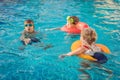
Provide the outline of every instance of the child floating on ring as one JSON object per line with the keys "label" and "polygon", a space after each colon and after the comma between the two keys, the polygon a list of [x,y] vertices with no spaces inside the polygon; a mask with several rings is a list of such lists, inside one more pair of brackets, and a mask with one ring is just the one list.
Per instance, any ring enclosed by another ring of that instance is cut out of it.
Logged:
{"label": "child floating on ring", "polygon": [[60,28],[56,28],[48,29],[46,30],[59,30],[72,34],[80,34],[81,32],[84,28],[88,28],[89,27],[86,23],[82,22],[80,22],[78,17],[74,16],[68,16],[67,19],[67,24]]}
{"label": "child floating on ring", "polygon": [[81,46],[75,50],[66,54],[63,54],[58,57],[63,58],[67,56],[78,55],[82,54],[86,54],[91,56],[96,59],[94,61],[99,63],[103,63],[107,62],[107,58],[103,53],[100,47],[96,46],[96,42],[95,44],[97,38],[97,34],[96,33],[93,29],[89,28],[87,28],[83,30],[81,34],[82,41],[81,42]]}
{"label": "child floating on ring", "polygon": [[36,38],[36,34],[38,33],[34,30],[34,22],[31,20],[26,20],[24,23],[24,31],[22,32],[22,36],[20,38],[24,45],[31,44],[33,42],[40,42],[40,40]]}

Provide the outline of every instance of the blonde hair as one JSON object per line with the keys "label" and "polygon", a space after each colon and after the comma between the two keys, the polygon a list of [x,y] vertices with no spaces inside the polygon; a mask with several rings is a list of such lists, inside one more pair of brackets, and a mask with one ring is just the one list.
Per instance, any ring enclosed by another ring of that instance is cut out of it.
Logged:
{"label": "blonde hair", "polygon": [[89,44],[91,45],[92,43],[96,41],[97,37],[97,35],[95,31],[96,30],[94,30],[91,28],[85,28],[81,33],[82,38]]}

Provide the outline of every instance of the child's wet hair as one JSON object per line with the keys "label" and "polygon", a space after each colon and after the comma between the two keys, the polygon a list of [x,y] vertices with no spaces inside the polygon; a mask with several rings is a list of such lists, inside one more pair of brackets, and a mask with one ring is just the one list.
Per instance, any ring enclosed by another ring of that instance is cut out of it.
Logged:
{"label": "child's wet hair", "polygon": [[94,30],[91,28],[87,28],[83,30],[81,35],[85,41],[86,40],[89,44],[91,44],[96,41],[97,37],[97,35],[95,31],[96,30]]}
{"label": "child's wet hair", "polygon": [[75,24],[79,22],[79,18],[75,16],[71,16],[69,17],[73,19],[73,24]]}
{"label": "child's wet hair", "polygon": [[24,21],[27,23],[34,23],[33,20],[29,19]]}

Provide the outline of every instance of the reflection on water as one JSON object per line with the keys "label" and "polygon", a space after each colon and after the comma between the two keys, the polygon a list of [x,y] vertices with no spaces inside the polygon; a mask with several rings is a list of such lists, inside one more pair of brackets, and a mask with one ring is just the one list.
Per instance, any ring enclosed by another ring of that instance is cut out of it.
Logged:
{"label": "reflection on water", "polygon": [[[94,74],[107,76],[104,78],[103,79],[107,80],[111,80],[109,79],[113,78],[113,71],[106,68],[101,64],[96,63],[92,62],[84,61],[85,62],[81,62],[80,65],[81,66],[79,70],[82,74],[79,75],[79,79],[82,80],[93,80],[91,73],[88,71],[94,72]],[[97,77],[96,80],[98,80]],[[101,79],[102,80],[102,77]]]}
{"label": "reflection on water", "polygon": [[[113,1],[115,0],[104,0],[102,1],[96,0],[94,3],[95,10],[94,15],[94,17],[99,18],[97,19],[102,20],[98,23],[103,24],[110,25],[108,24],[112,25],[116,25],[114,26],[119,27],[120,23],[119,24],[120,17],[119,12],[120,14],[120,5],[117,3]],[[97,16],[98,15],[100,16]]]}
{"label": "reflection on water", "polygon": [[[120,50],[119,42],[120,44],[120,21],[119,23],[120,17],[120,4],[119,0],[68,0],[48,0],[50,1],[44,0],[34,0],[36,1],[30,0],[0,0],[0,55],[0,79],[7,80],[14,80],[12,79],[19,80],[32,80],[30,79],[39,80],[57,80],[55,79],[62,80],[78,80],[78,78],[81,80],[104,80],[106,79],[111,80],[120,79],[120,71],[118,71],[120,64],[120,59],[119,54]],[[104,43],[110,47],[112,53],[110,55],[108,63],[104,64],[101,66],[88,62],[81,62],[79,66],[77,63],[82,59],[77,59],[77,57],[73,57],[67,58],[63,61],[57,61],[59,55],[66,52],[70,51],[70,47],[71,45],[74,41],[79,39],[79,36],[73,36],[75,35],[70,36],[66,35],[66,33],[58,31],[46,31],[43,29],[54,27],[59,27],[66,23],[66,16],[68,16],[75,15],[79,17],[81,21],[88,23],[88,25],[91,24],[90,27],[93,27],[97,32],[99,36],[99,39],[100,43]],[[33,19],[35,23],[35,28],[42,32],[43,32],[47,35],[47,39],[42,40],[44,44],[37,44],[29,45],[24,47],[20,47],[21,50],[18,49],[21,44],[19,40],[20,34],[20,33],[24,28],[24,23],[23,25],[24,20],[29,18]],[[76,68],[74,69],[69,68],[68,66],[75,66],[79,67],[80,66],[80,68],[76,70]]]}

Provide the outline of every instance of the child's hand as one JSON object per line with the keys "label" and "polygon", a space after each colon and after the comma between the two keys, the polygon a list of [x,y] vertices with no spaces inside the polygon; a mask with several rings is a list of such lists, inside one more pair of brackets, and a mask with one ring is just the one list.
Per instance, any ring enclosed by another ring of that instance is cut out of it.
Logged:
{"label": "child's hand", "polygon": [[63,54],[58,57],[61,59],[62,59],[67,56],[69,56],[67,54]]}
{"label": "child's hand", "polygon": [[25,44],[26,45],[30,43],[31,39],[29,38],[28,38],[24,40]]}

